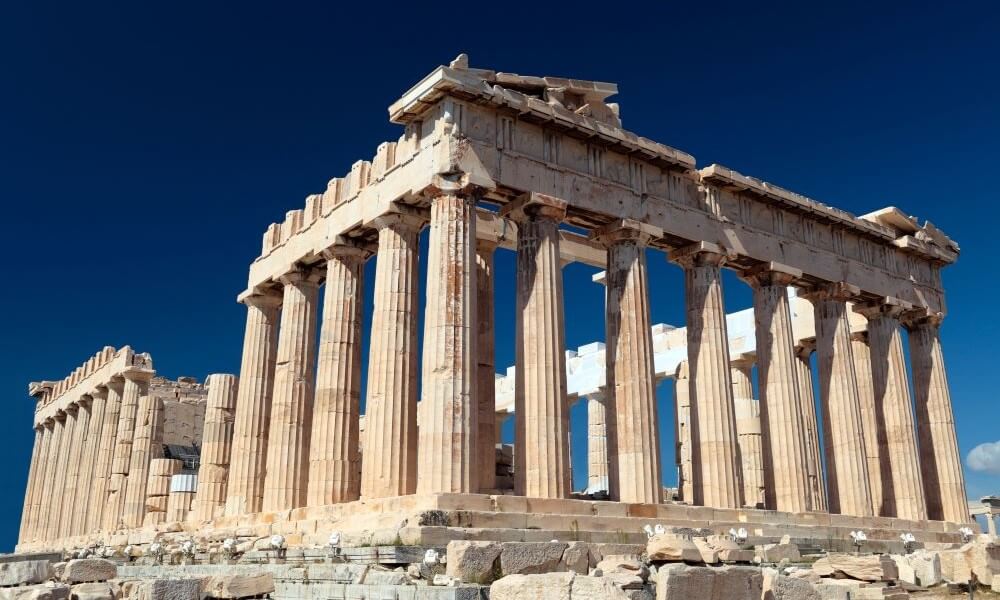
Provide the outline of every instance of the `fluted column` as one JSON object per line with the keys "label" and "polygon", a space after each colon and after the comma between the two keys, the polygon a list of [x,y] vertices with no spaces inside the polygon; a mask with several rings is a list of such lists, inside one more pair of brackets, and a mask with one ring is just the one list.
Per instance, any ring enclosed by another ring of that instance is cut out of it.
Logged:
{"label": "fluted column", "polygon": [[76,417],[78,412],[78,406],[72,403],[66,408],[62,424],[62,433],[58,461],[56,468],[50,511],[46,517],[47,523],[47,539],[51,541],[62,538],[62,514],[71,505],[65,494],[67,479],[74,445]]}
{"label": "fluted column", "polygon": [[431,200],[431,211],[427,279],[427,299],[424,324],[421,416],[418,443],[418,493],[470,493],[478,491],[477,433],[480,409],[476,395],[478,376],[478,328],[476,323],[477,271],[475,251],[476,198],[467,192],[444,189]]}
{"label": "fluted column", "polygon": [[69,460],[67,467],[63,506],[59,516],[60,524],[59,529],[61,538],[70,537],[73,533],[73,528],[76,512],[80,507],[78,487],[80,480],[80,471],[84,457],[90,421],[90,396],[81,396],[77,403],[77,410],[75,420],[73,425],[74,429],[71,449],[68,456]]}
{"label": "fluted column", "polygon": [[272,512],[304,506],[307,498],[308,454],[315,381],[317,316],[319,276],[306,270],[298,270],[280,277],[284,288],[268,439],[267,462],[264,490],[263,511]]}
{"label": "fluted column", "polygon": [[145,513],[146,499],[146,490],[148,483],[150,460],[162,457],[163,452],[162,442],[163,434],[163,399],[150,395],[147,388],[146,393],[141,396],[138,405],[135,430],[124,502],[123,521],[126,528],[136,528],[142,525]]}
{"label": "fluted column", "polygon": [[364,265],[369,252],[355,246],[337,245],[325,251],[326,267],[323,313],[318,354],[318,368],[309,459],[308,506],[318,506],[357,500],[360,495],[360,449],[359,429],[361,374],[361,328],[364,294]]}
{"label": "fluted column", "polygon": [[631,503],[659,503],[662,499],[662,493],[657,412],[645,249],[651,239],[662,236],[662,230],[634,221],[616,221],[595,232],[594,236],[608,247],[606,307],[606,386],[614,402],[614,409],[607,411],[607,420],[615,420],[610,430],[616,433],[617,469],[611,469],[609,475],[616,480],[616,484],[609,482],[609,489],[618,491],[614,499]]}
{"label": "fluted column", "polygon": [[693,504],[694,499],[693,482],[693,469],[691,416],[690,385],[688,363],[685,359],[679,364],[674,382],[675,428],[675,459],[678,475],[678,488],[681,500],[686,503]]}
{"label": "fluted column", "polygon": [[807,437],[801,403],[790,308],[788,298],[788,285],[801,276],[801,272],[772,264],[748,275],[746,279],[754,289],[754,313],[764,459],[766,507],[782,511],[798,513],[816,509],[811,502],[812,494],[809,475]]}
{"label": "fluted column", "polygon": [[45,430],[41,424],[37,424],[34,428],[35,433],[24,498],[21,523],[18,540],[22,542],[28,541],[29,529],[31,514],[32,500],[35,493],[36,481],[42,468],[39,465],[43,453]]}
{"label": "fluted column", "polygon": [[543,498],[564,498],[571,492],[569,446],[569,413],[566,388],[563,286],[559,246],[559,222],[565,217],[566,205],[561,200],[538,194],[526,194],[507,207],[505,213],[518,222],[516,293],[515,428],[515,494]]}
{"label": "fluted column", "polygon": [[272,396],[275,370],[278,320],[281,297],[273,293],[250,295],[241,301],[247,306],[247,314],[232,445],[232,458],[227,486],[226,516],[236,516],[260,512],[262,508]]}
{"label": "fluted column", "polygon": [[104,422],[107,399],[107,388],[102,386],[94,389],[91,393],[89,428],[86,436],[86,440],[82,453],[82,462],[79,473],[77,498],[71,531],[71,535],[81,535],[89,532],[88,525],[91,511],[97,508],[90,503],[92,489],[95,479],[95,473],[97,457],[99,450]]}
{"label": "fluted column", "polygon": [[45,497],[49,466],[53,449],[52,443],[54,435],[53,428],[54,421],[50,418],[38,425],[42,433],[41,447],[35,473],[34,474],[35,480],[30,500],[28,521],[24,539],[28,541],[37,541],[41,537],[39,533],[40,525],[40,516]]}
{"label": "fluted column", "polygon": [[738,460],[738,446],[730,369],[730,359],[720,269],[726,257],[723,249],[713,244],[700,242],[672,253],[671,258],[685,268],[688,353],[690,375],[694,504],[720,508],[736,508],[742,506],[742,483]]}
{"label": "fluted column", "polygon": [[920,462],[929,519],[965,524],[969,519],[964,478],[956,433],[949,388],[939,333],[942,314],[915,316],[910,314],[906,320],[909,336],[910,357],[913,378],[916,414],[916,426],[919,440]]}
{"label": "fluted column", "polygon": [[893,511],[891,493],[887,499],[883,491],[883,481],[888,482],[888,486],[891,490],[892,473],[889,469],[889,462],[883,454],[885,445],[885,427],[880,422],[881,416],[876,404],[873,382],[872,365],[867,332],[857,331],[851,334],[852,357],[854,362],[862,424],[864,447],[867,465],[873,513],[877,516],[893,516]]}
{"label": "fluted column", "polygon": [[479,487],[481,492],[496,489],[496,445],[501,440],[496,433],[495,400],[495,378],[494,285],[494,254],[497,243],[485,240],[477,240],[476,247],[477,311],[477,397],[478,409],[477,450],[479,478]]}
{"label": "fluted column", "polygon": [[883,497],[892,508],[888,516],[919,521],[928,519],[919,462],[914,418],[899,318],[906,311],[912,309],[912,305],[892,298],[873,305],[857,306],[856,310],[868,318],[868,335],[875,406],[879,417],[878,426],[885,431],[879,435],[883,477]]}
{"label": "fluted column", "polygon": [[123,390],[123,380],[115,378],[106,383],[107,394],[100,439],[98,446],[93,478],[93,485],[88,503],[92,508],[88,512],[86,532],[95,532],[104,528],[106,524],[105,518],[108,502],[108,494],[117,439],[117,429],[119,420]]}
{"label": "fluted column", "polygon": [[124,381],[112,465],[111,475],[108,486],[108,502],[105,508],[104,531],[112,531],[124,526],[129,471],[131,464],[140,397],[148,395],[148,383],[151,376],[150,371],[131,368],[123,373]]}
{"label": "fluted column", "polygon": [[607,417],[607,405],[612,399],[603,387],[602,390],[587,395],[588,437],[588,489],[592,492],[603,490],[610,491],[609,480],[609,463]]}
{"label": "fluted column", "polygon": [[807,454],[807,462],[810,484],[810,502],[813,510],[824,512],[828,511],[826,489],[822,467],[823,463],[820,450],[818,420],[816,409],[811,362],[811,358],[815,344],[814,340],[808,340],[801,343],[796,349],[796,365],[800,394],[801,410],[805,427]]}
{"label": "fluted column", "polygon": [[743,482],[743,502],[745,506],[756,507],[765,505],[765,483],[761,412],[761,402],[753,398],[751,375],[753,360],[737,360],[732,363],[731,371],[739,455]]}
{"label": "fluted column", "polygon": [[857,288],[844,284],[826,284],[807,295],[814,305],[818,367],[823,415],[823,423],[829,509],[831,513],[861,516],[873,516],[863,436],[863,426],[851,343],[846,301],[858,294]]}
{"label": "fluted column", "polygon": [[46,471],[46,476],[43,494],[41,498],[37,523],[36,539],[48,541],[54,539],[54,529],[57,524],[58,518],[53,519],[54,514],[57,518],[60,507],[60,498],[57,494],[57,488],[59,480],[60,459],[63,451],[66,414],[62,411],[57,411],[51,422],[53,431]]}
{"label": "fluted column", "polygon": [[229,374],[210,374],[206,379],[207,394],[197,489],[192,510],[195,520],[203,521],[222,516],[224,510],[231,453],[238,383],[237,376]]}
{"label": "fluted column", "polygon": [[369,354],[361,497],[378,498],[413,494],[416,490],[417,470],[417,354],[419,232],[424,220],[417,216],[393,213],[375,219],[374,224],[379,233]]}

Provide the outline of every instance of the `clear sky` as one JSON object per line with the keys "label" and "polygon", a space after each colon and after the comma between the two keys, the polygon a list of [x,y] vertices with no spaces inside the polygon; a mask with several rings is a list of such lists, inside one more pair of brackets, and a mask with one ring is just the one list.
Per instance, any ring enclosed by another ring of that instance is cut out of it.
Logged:
{"label": "clear sky", "polygon": [[[0,424],[5,453],[0,504],[0,550],[14,547],[32,441],[29,380],[62,378],[105,344],[151,352],[158,371],[169,377],[239,371],[245,310],[235,302],[266,227],[362,159],[371,159],[378,143],[400,135],[387,118],[387,106],[433,68],[466,51],[473,66],[532,75],[553,75],[617,82],[625,128],[693,154],[701,165],[718,162],[859,215],[890,204],[933,222],[961,244],[963,256],[943,273],[950,310],[942,331],[963,458],[978,445],[1000,440],[998,431],[994,243],[1000,102],[998,12],[991,3],[795,3],[767,8],[687,2],[634,11],[617,4],[495,3],[489,12],[461,3],[270,3],[66,3],[14,1],[0,9],[0,196],[3,208],[0,252],[8,283],[0,299],[0,390],[7,410]],[[603,339],[603,291],[589,280],[594,269],[574,264],[565,270],[567,347]],[[679,268],[650,255],[652,321],[683,325],[683,282]],[[497,366],[513,362],[513,253],[500,253],[497,260]],[[970,496],[1000,492],[999,446],[981,448],[967,473]],[[670,385],[659,391],[665,483],[674,483]],[[748,286],[727,274],[725,296],[729,312],[751,306]],[[582,484],[585,450],[582,402],[574,410],[574,460]]]}

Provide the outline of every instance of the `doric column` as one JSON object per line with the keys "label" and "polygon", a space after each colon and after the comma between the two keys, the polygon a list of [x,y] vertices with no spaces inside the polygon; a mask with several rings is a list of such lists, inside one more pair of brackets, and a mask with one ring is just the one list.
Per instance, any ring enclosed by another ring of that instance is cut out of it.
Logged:
{"label": "doric column", "polygon": [[369,356],[364,449],[362,464],[361,497],[378,498],[413,494],[416,490],[417,471],[417,337],[419,232],[425,220],[418,216],[393,213],[376,218],[373,223],[379,232]]}
{"label": "doric column", "polygon": [[319,276],[303,268],[280,277],[284,287],[268,439],[267,462],[264,490],[263,511],[272,512],[304,506],[307,498],[308,454],[314,393],[316,354],[316,337]]}
{"label": "doric column", "polygon": [[357,500],[360,495],[360,449],[359,429],[361,374],[361,328],[364,294],[364,263],[370,252],[351,245],[335,245],[324,252],[327,263],[318,358],[318,368],[309,459],[308,506],[319,506]]}
{"label": "doric column", "polygon": [[891,489],[892,474],[888,470],[889,463],[882,454],[885,444],[885,428],[879,421],[881,417],[876,405],[873,383],[871,355],[868,343],[868,334],[864,331],[856,331],[851,334],[852,356],[854,363],[861,417],[864,447],[867,465],[873,514],[877,516],[892,516],[893,512],[891,494],[888,499],[883,492],[883,480],[888,481]]}
{"label": "doric column", "polygon": [[893,511],[886,515],[916,521],[927,520],[927,512],[919,463],[913,411],[899,319],[903,312],[912,309],[912,305],[893,298],[888,298],[881,302],[854,308],[868,319],[868,336],[875,407],[878,414],[877,426],[884,431],[879,434],[882,474],[883,500]]}
{"label": "doric column", "polygon": [[522,196],[504,208],[504,214],[518,222],[516,293],[515,428],[515,494],[543,498],[564,498],[571,492],[569,448],[569,413],[566,388],[563,286],[559,246],[559,223],[566,215],[566,202],[540,194],[530,193]]}
{"label": "doric column", "polygon": [[820,450],[818,421],[817,416],[811,362],[811,356],[814,350],[815,344],[814,340],[802,341],[796,348],[796,365],[800,394],[801,410],[803,418],[807,450],[807,463],[810,485],[810,503],[814,511],[828,511],[826,490],[822,468],[823,463]]}
{"label": "doric column", "polygon": [[910,357],[913,377],[916,413],[916,424],[919,440],[920,462],[929,518],[962,524],[969,520],[964,479],[953,415],[950,394],[939,334],[941,314],[917,316],[910,314],[905,322],[909,332]]}
{"label": "doric column", "polygon": [[427,298],[424,324],[421,415],[418,447],[418,493],[470,493],[478,491],[477,435],[480,408],[476,396],[478,373],[478,329],[476,325],[477,273],[475,250],[476,200],[470,192],[445,186],[432,197],[427,274]]}
{"label": "doric column", "polygon": [[65,430],[65,413],[59,410],[51,420],[46,422],[46,426],[52,428],[52,439],[49,447],[43,493],[39,501],[39,507],[36,525],[36,534],[35,539],[47,541],[54,539],[52,530],[55,524],[51,516],[57,514],[60,507],[56,490],[59,479],[58,474]]}
{"label": "doric column", "polygon": [[82,453],[82,462],[79,473],[77,499],[71,532],[73,536],[89,533],[88,527],[91,510],[98,508],[90,503],[92,488],[95,481],[95,468],[100,446],[107,400],[107,387],[101,386],[94,389],[90,394],[90,413],[89,426],[84,447]]}
{"label": "doric column", "polygon": [[616,433],[617,468],[609,472],[617,480],[608,487],[618,492],[614,499],[631,503],[659,503],[662,499],[658,425],[645,249],[651,239],[662,236],[662,230],[636,221],[624,220],[611,223],[594,232],[593,236],[608,247],[608,264],[606,282],[606,386],[614,404],[613,410],[607,411],[607,419],[615,422],[609,429]]}
{"label": "doric column", "polygon": [[809,293],[808,297],[814,305],[818,364],[823,411],[823,423],[829,509],[831,513],[861,516],[873,516],[863,436],[863,426],[850,338],[850,331],[846,301],[859,293],[857,288],[843,283],[825,284]]}
{"label": "doric column", "polygon": [[692,505],[694,500],[693,479],[693,467],[692,444],[690,386],[688,363],[685,359],[679,364],[674,382],[675,424],[675,459],[678,475],[678,487],[681,501]]}
{"label": "doric column", "polygon": [[478,332],[477,343],[477,395],[478,409],[477,452],[479,467],[479,487],[481,492],[496,489],[496,445],[501,439],[496,433],[495,402],[495,380],[494,287],[494,254],[497,244],[487,240],[477,240],[476,247],[477,311]]}
{"label": "doric column", "polygon": [[247,314],[232,446],[232,459],[227,487],[226,516],[236,516],[260,512],[262,507],[273,386],[275,373],[278,318],[281,297],[274,293],[250,295],[241,301],[247,306]]}
{"label": "doric column", "polygon": [[152,373],[147,370],[130,368],[123,373],[124,380],[112,466],[112,471],[108,486],[108,502],[105,508],[104,531],[112,531],[124,526],[125,502],[127,493],[129,470],[131,465],[140,397],[148,395],[148,383]]}
{"label": "doric column", "polygon": [[672,259],[685,269],[688,354],[691,400],[694,504],[720,508],[739,508],[742,504],[742,484],[738,460],[738,446],[730,369],[730,360],[720,267],[726,259],[725,251],[714,243],[698,242],[671,254]]}
{"label": "doric column", "polygon": [[[234,374],[210,374],[205,381],[208,392],[206,403],[197,489],[193,509],[195,520],[203,521],[222,516],[224,510],[231,452],[237,395],[238,379]],[[148,481],[153,481],[152,475]]]}
{"label": "doric column", "polygon": [[42,436],[41,441],[41,447],[34,475],[33,489],[30,500],[28,520],[24,540],[33,541],[40,539],[39,530],[39,518],[46,491],[48,468],[52,451],[53,431],[54,420],[48,419],[38,425]]}
{"label": "doric column", "polygon": [[76,418],[78,410],[77,404],[70,404],[63,415],[62,426],[62,433],[58,460],[55,473],[55,478],[49,512],[45,515],[47,535],[47,539],[51,541],[60,539],[62,535],[62,521],[61,516],[65,510],[71,506],[71,500],[65,496],[66,482],[74,444]]}
{"label": "doric column", "polygon": [[771,263],[744,276],[753,289],[760,407],[763,442],[766,507],[780,511],[798,513],[814,510],[811,501],[812,494],[809,477],[807,437],[801,403],[790,308],[788,298],[788,285],[801,276],[801,271]]}
{"label": "doric column", "polygon": [[141,527],[145,513],[146,488],[148,483],[150,461],[155,458],[161,458],[163,453],[162,441],[163,437],[163,400],[148,393],[148,383],[145,392],[140,398],[137,411],[136,423],[129,468],[123,513],[123,522],[128,529]]}
{"label": "doric column", "polygon": [[80,470],[86,443],[86,435],[89,428],[90,414],[90,396],[81,396],[75,405],[77,409],[73,423],[73,434],[68,456],[68,462],[66,472],[66,481],[64,485],[62,509],[58,515],[59,523],[59,537],[68,539],[72,534],[75,513],[78,507],[78,489]]}
{"label": "doric column", "polygon": [[607,403],[613,400],[603,387],[602,389],[587,396],[588,432],[588,490],[592,491],[607,490],[610,494],[609,475],[609,462],[607,420]]}
{"label": "doric column", "polygon": [[36,481],[41,470],[39,463],[43,453],[45,430],[41,424],[37,424],[34,428],[35,434],[24,498],[21,523],[18,540],[23,543],[28,540],[29,530],[29,526],[31,518],[32,499],[35,493]]}
{"label": "doric column", "polygon": [[753,398],[751,373],[753,364],[752,359],[733,360],[731,369],[738,447],[743,483],[743,505],[753,507],[765,507],[765,482],[761,414],[761,402]]}
{"label": "doric column", "polygon": [[89,503],[92,509],[88,511],[88,516],[86,529],[88,533],[95,532],[104,528],[106,524],[104,517],[107,510],[109,488],[117,437],[117,429],[120,415],[121,403],[123,392],[123,381],[119,378],[114,378],[106,384],[107,396],[100,439],[98,446],[93,479],[93,485],[90,496]]}

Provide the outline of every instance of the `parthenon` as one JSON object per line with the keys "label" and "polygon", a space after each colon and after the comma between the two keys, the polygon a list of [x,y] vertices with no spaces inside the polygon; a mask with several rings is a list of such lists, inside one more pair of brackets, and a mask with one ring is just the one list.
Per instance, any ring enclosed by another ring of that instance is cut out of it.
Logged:
{"label": "parthenon", "polygon": [[[939,270],[958,259],[959,246],[938,229],[891,206],[859,217],[719,165],[698,166],[693,156],[623,129],[613,83],[509,74],[470,67],[464,55],[428,74],[389,107],[389,119],[404,131],[295,209],[267,229],[239,301],[247,310],[240,373],[209,375],[197,470],[156,451],[163,408],[149,392],[151,358],[128,349],[105,348],[64,381],[33,384],[35,439],[18,551],[82,548],[94,543],[148,545],[165,533],[246,537],[282,534],[290,545],[324,544],[332,532],[372,545],[391,538],[418,545],[449,539],[547,539],[574,529],[593,541],[641,537],[646,519],[697,527],[750,526],[761,536],[791,530],[840,539],[859,527],[895,540],[905,530],[926,541],[954,541],[970,519],[939,329],[947,309]],[[593,291],[605,296],[606,337],[602,343],[566,352],[562,266],[579,261],[603,270]],[[651,323],[647,259],[667,260],[684,272],[685,325],[680,328]],[[498,376],[494,339],[494,288],[500,284],[516,287],[515,364]],[[571,400],[588,401],[588,491],[573,492],[569,446]],[[733,269],[753,290],[753,309],[727,315],[722,288],[722,269]],[[497,478],[498,421],[514,414],[512,486]],[[666,426],[677,431],[678,489],[665,494],[659,432]],[[376,261],[369,347],[362,348],[364,264]],[[492,262],[497,251],[516,252],[516,282],[496,281]],[[656,384],[674,380],[674,415],[657,413]],[[419,315],[419,262],[426,263],[426,309]],[[419,235],[429,228],[427,256],[420,256]],[[79,500],[82,480],[94,482],[83,503]],[[363,363],[367,365],[366,397],[361,399]]]}

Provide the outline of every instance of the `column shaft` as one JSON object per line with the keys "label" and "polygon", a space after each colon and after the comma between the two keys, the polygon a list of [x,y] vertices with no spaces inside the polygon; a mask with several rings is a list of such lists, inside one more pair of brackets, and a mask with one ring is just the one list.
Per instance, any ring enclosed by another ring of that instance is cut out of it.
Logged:
{"label": "column shaft", "polygon": [[765,271],[752,276],[750,280],[754,289],[754,310],[764,458],[767,507],[786,512],[798,513],[815,510],[810,501],[812,495],[809,476],[807,438],[801,403],[790,308],[788,298],[788,285],[795,279],[796,275],[772,271]]}
{"label": "column shaft", "polygon": [[873,516],[863,436],[863,424],[851,345],[846,300],[857,292],[847,286],[831,284],[813,293],[811,299],[814,305],[818,361],[823,417],[829,511],[833,513],[860,516]]}
{"label": "column shaft", "polygon": [[84,459],[88,431],[90,426],[90,396],[82,396],[78,402],[72,445],[69,456],[69,462],[66,475],[67,479],[64,489],[64,497],[63,508],[59,516],[60,522],[60,537],[65,538],[72,536],[74,523],[80,504],[78,500],[81,465]]}
{"label": "column shaft", "polygon": [[588,491],[592,493],[603,490],[609,491],[609,463],[607,421],[607,403],[612,400],[604,390],[588,395],[587,401],[588,423]]}
{"label": "column shaft", "polygon": [[566,393],[565,344],[562,272],[560,262],[558,221],[566,214],[563,208],[540,205],[528,205],[518,223],[516,303],[515,428],[515,494],[543,498],[564,498],[571,490],[568,435],[569,429],[569,412]]}
{"label": "column shaft", "polygon": [[34,492],[36,480],[38,477],[40,469],[38,464],[43,451],[44,428],[39,425],[35,427],[35,434],[24,498],[21,523],[18,540],[23,543],[28,539],[29,527],[32,499]]}
{"label": "column shaft", "polygon": [[964,478],[955,427],[952,405],[939,334],[940,316],[908,321],[911,366],[912,366],[921,467],[929,518],[963,524],[969,520]]}
{"label": "column shaft", "polygon": [[742,504],[742,483],[738,458],[738,446],[730,369],[730,360],[720,267],[725,258],[720,249],[700,242],[689,249],[682,249],[675,259],[685,268],[688,353],[690,376],[694,504],[720,508],[739,508]]}
{"label": "column shaft", "polygon": [[305,506],[307,498],[308,455],[315,381],[317,312],[318,304],[318,280],[310,274],[299,271],[282,277],[284,288],[268,439],[267,462],[264,490],[263,511],[272,512]]}
{"label": "column shaft", "polygon": [[149,395],[147,386],[145,394],[140,397],[137,413],[136,424],[132,447],[123,512],[123,521],[126,528],[140,528],[144,519],[150,460],[163,456],[162,440],[163,436],[163,399]]}
{"label": "column shaft", "polygon": [[65,495],[66,485],[68,477],[69,464],[72,459],[72,452],[74,445],[75,427],[78,408],[75,404],[67,407],[64,420],[62,424],[63,430],[56,472],[50,511],[46,517],[47,525],[47,539],[51,541],[62,539],[62,516],[65,510],[70,507],[70,502]]}
{"label": "column shaft", "polygon": [[796,362],[802,412],[805,428],[808,462],[807,462],[810,484],[810,503],[814,510],[824,512],[828,510],[826,490],[822,467],[823,463],[820,449],[818,420],[817,416],[811,362],[811,355],[813,351],[813,342],[809,343],[796,349]]}
{"label": "column shaft", "polygon": [[418,460],[418,493],[470,493],[478,491],[477,435],[480,408],[476,396],[478,373],[478,328],[476,324],[477,274],[475,251],[476,204],[473,197],[462,194],[442,193],[431,199],[431,211],[424,338],[422,394]]}
{"label": "column shaft", "polygon": [[278,315],[281,298],[274,293],[249,296],[242,301],[247,307],[247,314],[232,446],[232,459],[227,487],[226,516],[236,516],[260,512],[262,507],[273,387],[276,362]]}
{"label": "column shaft", "polygon": [[53,421],[48,420],[41,424],[42,444],[35,473],[35,481],[31,498],[27,528],[25,540],[30,541],[36,541],[40,538],[39,531],[41,508],[44,502],[49,465],[51,458],[53,436]]}
{"label": "column shaft", "polygon": [[655,376],[649,306],[645,248],[651,235],[638,229],[617,226],[601,236],[608,246],[608,259],[606,305],[606,370],[607,388],[614,402],[614,409],[607,411],[607,420],[614,420],[614,425],[608,428],[616,433],[617,468],[608,473],[617,480],[608,486],[618,494],[612,498],[631,503],[659,503],[662,499],[657,407],[655,393]]}
{"label": "column shaft", "polygon": [[117,440],[117,429],[120,415],[123,387],[121,380],[112,380],[107,383],[107,396],[100,439],[98,447],[93,479],[93,485],[90,496],[89,505],[94,508],[89,511],[86,532],[95,532],[104,528],[106,524],[105,517],[107,510],[109,487],[112,474],[113,459]]}
{"label": "column shaft", "polygon": [[884,493],[884,482],[888,482],[888,488],[891,489],[892,475],[887,457],[882,454],[885,446],[885,425],[879,422],[881,417],[876,405],[873,381],[871,354],[867,339],[867,332],[854,332],[851,338],[852,357],[854,361],[863,430],[863,439],[869,479],[869,484],[873,511],[876,516],[894,516],[891,493],[888,498]]}
{"label": "column shaft", "polygon": [[482,493],[496,488],[496,444],[500,441],[496,431],[495,404],[495,378],[494,285],[494,252],[497,244],[479,240],[476,245],[477,307],[478,336],[477,341],[477,397],[478,407],[477,454],[479,477],[479,488]]}
{"label": "column shaft", "polygon": [[765,507],[765,498],[764,453],[762,435],[761,402],[753,398],[751,375],[752,363],[735,361],[731,370],[739,456],[743,481],[744,505],[754,507]]}
{"label": "column shaft", "polygon": [[322,322],[320,336],[317,382],[310,450],[308,506],[319,506],[357,500],[360,495],[360,445],[359,432],[361,369],[361,333],[364,290],[363,276],[366,252],[352,246],[336,246],[326,252],[327,265]]}
{"label": "column shaft", "polygon": [[227,494],[227,486],[231,453],[238,384],[237,376],[229,374],[211,374],[206,379],[208,394],[206,401],[201,453],[197,489],[193,507],[194,519],[198,521],[210,520],[223,515]]}
{"label": "column shaft", "polygon": [[132,453],[140,397],[148,393],[147,383],[140,373],[130,371],[125,373],[114,452],[112,462],[111,476],[108,485],[108,500],[105,510],[104,531],[112,531],[124,526],[125,497],[127,492],[127,483]]}
{"label": "column shaft", "polygon": [[56,413],[56,415],[52,423],[53,432],[50,446],[43,494],[40,500],[36,539],[48,541],[54,539],[53,530],[54,521],[53,516],[58,515],[59,507],[59,497],[56,492],[59,479],[58,474],[63,447],[63,441],[65,430],[65,413]]}
{"label": "column shaft", "polygon": [[379,233],[369,354],[366,411],[362,464],[361,497],[378,498],[414,494],[417,485],[417,353],[419,231],[423,221],[413,217],[393,213],[374,220]]}
{"label": "column shaft", "polygon": [[85,446],[83,450],[82,463],[80,468],[76,509],[72,529],[72,535],[81,535],[89,532],[88,528],[91,510],[98,508],[90,503],[92,490],[95,480],[95,474],[97,458],[99,451],[104,423],[107,400],[107,389],[102,387],[91,392],[89,429],[87,433]]}
{"label": "column shaft", "polygon": [[675,418],[675,457],[678,475],[678,489],[681,501],[690,504],[694,502],[692,440],[690,388],[688,361],[682,361],[678,367],[674,390]]}

